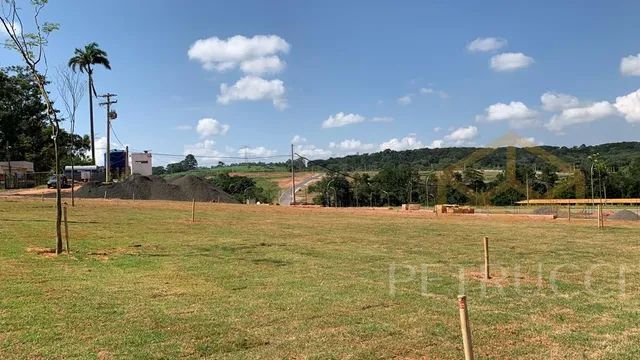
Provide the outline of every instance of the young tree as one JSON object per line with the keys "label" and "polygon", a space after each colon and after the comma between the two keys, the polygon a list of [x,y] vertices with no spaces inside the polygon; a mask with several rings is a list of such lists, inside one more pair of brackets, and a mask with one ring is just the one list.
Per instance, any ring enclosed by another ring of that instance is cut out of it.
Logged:
{"label": "young tree", "polygon": [[82,72],[87,74],[88,78],[89,102],[90,111],[91,153],[94,165],[96,160],[95,155],[95,141],[94,126],[93,103],[93,97],[97,95],[94,85],[93,78],[93,65],[103,65],[106,69],[110,70],[111,68],[106,52],[100,49],[97,43],[95,42],[85,45],[84,49],[76,48],[74,52],[75,55],[69,60],[68,65],[75,73],[77,67]]}
{"label": "young tree", "polygon": [[62,212],[60,164],[58,153],[58,137],[60,129],[58,119],[48,92],[46,88],[45,76],[47,71],[47,65],[45,49],[48,43],[49,35],[58,28],[57,24],[40,21],[40,14],[48,0],[30,0],[33,8],[34,32],[25,32],[25,25],[20,14],[20,10],[15,0],[4,0],[0,6],[1,12],[0,21],[9,38],[6,45],[18,52],[37,85],[43,100],[50,123],[53,130],[52,137],[55,153],[56,195],[56,253],[60,254],[62,250],[61,216]]}
{"label": "young tree", "polygon": [[57,90],[64,106],[67,117],[70,121],[71,147],[72,156],[71,157],[71,205],[75,207],[75,198],[74,194],[75,180],[75,153],[77,149],[75,148],[73,140],[75,133],[75,127],[76,113],[81,99],[82,99],[85,89],[84,84],[81,83],[79,75],[64,68],[57,68]]}

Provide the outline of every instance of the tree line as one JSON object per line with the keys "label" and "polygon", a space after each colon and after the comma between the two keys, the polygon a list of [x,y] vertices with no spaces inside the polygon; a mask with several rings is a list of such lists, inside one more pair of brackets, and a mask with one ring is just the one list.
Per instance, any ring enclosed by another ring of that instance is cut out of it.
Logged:
{"label": "tree line", "polygon": [[315,204],[327,206],[395,206],[408,203],[420,203],[424,205],[444,204],[493,205],[499,206],[512,205],[519,201],[527,199],[552,198],[566,199],[577,198],[625,198],[640,197],[640,157],[637,157],[627,165],[613,167],[602,159],[599,154],[593,154],[587,157],[588,162],[583,166],[575,166],[569,173],[561,173],[555,166],[547,164],[542,165],[517,163],[510,169],[499,170],[496,175],[491,178],[485,175],[485,171],[477,167],[469,166],[461,169],[449,168],[442,170],[422,170],[417,166],[406,164],[387,165],[378,171],[368,172],[347,172],[331,171],[320,181],[310,186],[309,191],[316,194],[313,200]]}

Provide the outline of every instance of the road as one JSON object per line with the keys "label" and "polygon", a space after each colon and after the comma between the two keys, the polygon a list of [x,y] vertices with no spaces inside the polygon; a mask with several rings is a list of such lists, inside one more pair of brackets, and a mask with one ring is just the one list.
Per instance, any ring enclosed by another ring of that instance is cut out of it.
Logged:
{"label": "road", "polygon": [[[315,182],[319,181],[325,174],[318,173],[320,174],[315,174],[307,178],[300,181],[296,181],[295,187],[296,189],[296,193]],[[282,205],[291,205],[292,199],[292,195],[291,186],[281,194],[279,203]]]}

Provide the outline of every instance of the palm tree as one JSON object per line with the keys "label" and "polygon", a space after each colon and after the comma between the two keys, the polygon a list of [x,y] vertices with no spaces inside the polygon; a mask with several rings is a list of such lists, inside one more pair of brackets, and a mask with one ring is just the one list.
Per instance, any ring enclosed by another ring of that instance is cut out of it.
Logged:
{"label": "palm tree", "polygon": [[74,71],[79,67],[80,72],[87,73],[88,77],[89,102],[90,108],[90,119],[91,141],[91,153],[94,165],[96,164],[95,151],[94,117],[93,114],[93,97],[97,95],[93,82],[93,70],[92,65],[102,65],[109,70],[111,69],[109,61],[107,57],[107,53],[101,49],[97,43],[93,42],[84,46],[84,49],[75,48],[74,55],[69,61],[68,66]]}

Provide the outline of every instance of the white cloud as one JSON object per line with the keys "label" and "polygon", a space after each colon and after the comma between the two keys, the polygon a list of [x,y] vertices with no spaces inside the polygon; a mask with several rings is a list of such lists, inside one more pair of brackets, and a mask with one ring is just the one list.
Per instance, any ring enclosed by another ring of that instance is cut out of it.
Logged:
{"label": "white cloud", "polygon": [[262,146],[258,146],[260,147],[250,148],[245,148],[241,149],[236,152],[242,156],[245,156],[254,158],[263,157],[267,157],[271,156],[276,155],[277,152],[274,150],[268,149]]}
{"label": "white cloud", "polygon": [[391,150],[398,151],[415,149],[424,148],[425,146],[421,141],[417,139],[416,134],[410,134],[402,139],[394,138],[380,144],[379,149],[382,150],[390,149]]}
{"label": "white cloud", "polygon": [[340,127],[365,121],[365,117],[358,114],[353,114],[351,113],[347,114],[340,112],[335,115],[331,116],[322,123],[322,128],[331,128]]}
{"label": "white cloud", "polygon": [[565,109],[559,114],[553,116],[549,122],[545,125],[550,131],[561,132],[565,127],[577,124],[592,122],[607,117],[617,115],[617,109],[610,103],[606,101],[601,101],[587,106]]}
{"label": "white cloud", "polygon": [[413,94],[408,94],[406,95],[401,97],[397,99],[397,103],[401,105],[408,105],[412,103]]}
{"label": "white cloud", "polygon": [[429,147],[430,148],[442,148],[444,145],[444,140],[440,139],[432,141],[432,142]]}
{"label": "white cloud", "polygon": [[291,143],[295,145],[296,145],[308,142],[306,138],[299,135],[296,135],[291,139]]}
{"label": "white cloud", "polygon": [[332,155],[331,151],[319,148],[314,145],[308,144],[310,145],[300,145],[296,146],[296,153],[307,158],[312,159],[328,158]]}
{"label": "white cloud", "polygon": [[95,140],[96,160],[96,165],[100,166],[104,166],[104,154],[106,153],[106,149],[107,139],[106,137],[100,137]]}
{"label": "white cloud", "polygon": [[494,71],[503,72],[514,71],[518,69],[525,68],[533,64],[534,63],[534,59],[521,53],[501,53],[503,54],[494,55],[490,60],[490,66]]}
{"label": "white cloud", "polygon": [[242,78],[237,82],[230,86],[225,83],[220,85],[220,94],[218,95],[217,102],[224,105],[237,101],[245,100],[250,101],[255,101],[267,99],[271,100],[273,104],[277,109],[282,110],[288,106],[285,96],[286,90],[282,81],[278,79],[270,80],[266,80],[256,76],[250,75]]}
{"label": "white cloud", "polygon": [[374,144],[367,143],[363,143],[362,141],[355,139],[347,139],[338,143],[332,142],[329,145],[330,148],[348,152],[362,152],[371,150],[374,148]]}
{"label": "white cloud", "polygon": [[441,139],[439,139],[432,141],[429,147],[432,148],[441,148],[447,146],[457,146],[472,145],[474,144],[473,140],[477,137],[478,133],[477,127],[473,126],[467,126],[454,129],[448,134]]}
{"label": "white cloud", "polygon": [[533,125],[536,121],[537,112],[527,107],[524,103],[517,101],[513,101],[508,104],[498,103],[491,105],[485,109],[485,114],[476,116],[477,121],[497,122],[502,121],[507,121],[513,128],[520,128]]}
{"label": "white cloud", "polygon": [[202,137],[208,137],[216,135],[225,135],[228,131],[230,127],[229,125],[220,123],[218,120],[210,118],[204,118],[199,120],[196,129],[197,133]]}
{"label": "white cloud", "polygon": [[640,76],[640,53],[637,55],[632,55],[622,58],[620,65],[620,71],[623,75],[628,76]]}
{"label": "white cloud", "polygon": [[178,130],[183,131],[191,130],[193,127],[190,125],[179,125],[174,129]]}
{"label": "white cloud", "polygon": [[448,143],[455,145],[453,146],[458,146],[470,143],[478,134],[478,129],[474,126],[469,126],[465,127],[461,127],[454,130],[449,134],[444,137],[444,140]]}
{"label": "white cloud", "polygon": [[190,59],[199,61],[205,69],[209,70],[222,71],[233,69],[239,65],[243,71],[250,73],[262,73],[282,70],[284,63],[277,59],[278,65],[273,59],[277,53],[288,53],[290,46],[285,40],[276,35],[258,35],[248,38],[240,35],[236,35],[227,39],[221,39],[217,37],[213,37],[198,40],[192,44],[188,51],[188,55]]}
{"label": "white cloud", "polygon": [[224,160],[222,159],[228,155],[215,149],[214,146],[216,142],[212,140],[204,140],[203,142],[199,142],[195,144],[184,145],[183,155],[192,154],[197,158],[199,165],[211,165]]}
{"label": "white cloud", "polygon": [[580,103],[577,97],[570,95],[561,93],[553,92],[545,92],[540,99],[544,110],[552,112],[561,111],[565,109],[570,108],[578,107]]}
{"label": "white cloud", "polygon": [[[2,23],[0,23],[0,38],[9,37],[9,34]],[[16,23],[13,23],[12,26],[14,31],[16,35],[21,35],[21,29],[20,24]]]}
{"label": "white cloud", "polygon": [[449,95],[445,92],[441,90],[437,90],[432,88],[421,88],[420,91],[421,94],[428,95],[438,95],[440,98],[445,99],[449,98]]}
{"label": "white cloud", "polygon": [[467,46],[467,50],[470,52],[489,52],[497,50],[507,45],[507,40],[505,39],[493,37],[489,37],[485,38],[477,38],[469,43]]}
{"label": "white cloud", "polygon": [[640,89],[633,92],[624,96],[617,97],[614,105],[617,110],[623,115],[628,122],[632,123],[636,122],[640,122]]}
{"label": "white cloud", "polygon": [[441,127],[436,127],[432,129],[434,130],[432,131],[436,132],[440,132],[442,130]]}
{"label": "white cloud", "polygon": [[269,56],[245,61],[241,63],[240,67],[243,72],[250,74],[260,75],[265,74],[272,74],[277,73],[283,70],[286,65],[286,63],[276,56]]}
{"label": "white cloud", "polygon": [[386,116],[381,116],[379,117],[375,117],[370,120],[373,122],[382,123],[386,123],[393,122],[395,118]]}

